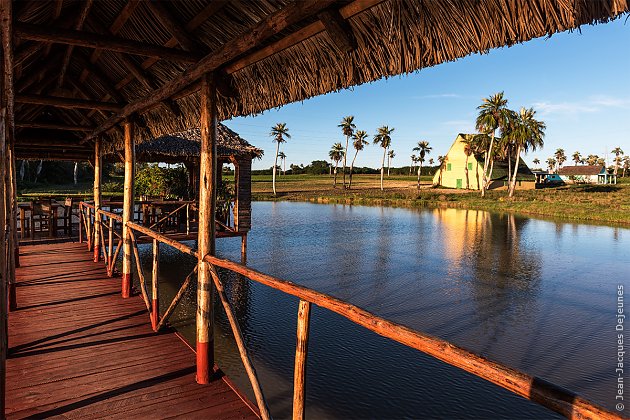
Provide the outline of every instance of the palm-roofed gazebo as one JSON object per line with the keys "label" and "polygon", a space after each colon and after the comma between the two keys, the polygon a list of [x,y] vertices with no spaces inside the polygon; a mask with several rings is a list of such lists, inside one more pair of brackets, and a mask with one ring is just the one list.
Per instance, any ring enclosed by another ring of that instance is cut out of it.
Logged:
{"label": "palm-roofed gazebo", "polygon": [[[584,24],[602,23],[628,13],[628,0],[459,0],[272,0],[250,1],[203,0],[170,2],[151,0],[0,0],[0,27],[2,46],[0,93],[0,182],[7,194],[0,194],[0,220],[7,220],[9,236],[0,235],[0,249],[16,249],[15,198],[15,159],[46,157],[50,159],[93,160],[95,169],[94,212],[101,210],[101,157],[103,148],[121,145],[125,163],[125,190],[122,222],[123,254],[122,295],[130,296],[134,201],[133,186],[136,143],[191,129],[200,129],[199,207],[198,258],[197,331],[196,342],[197,382],[209,383],[213,367],[212,314],[213,272],[208,261],[214,255],[218,121],[265,110],[386,77],[413,72],[472,54],[578,28]],[[496,380],[495,365],[476,361],[468,366],[475,374],[529,398],[568,415],[599,418],[602,412],[575,396],[511,373],[504,382]],[[15,277],[13,251],[0,254],[0,330],[7,331],[6,282]],[[0,340],[1,386],[0,409],[4,410],[5,340]],[[296,393],[303,389],[303,372],[296,361]],[[294,409],[295,419],[303,416],[303,392]],[[301,314],[308,313],[309,301],[300,302]],[[444,346],[430,354],[447,354],[451,347]],[[100,245],[98,229],[94,233],[95,252]],[[268,418],[268,413],[259,401],[262,417]],[[383,321],[375,324],[385,336]],[[415,337],[408,342],[425,342]]]}

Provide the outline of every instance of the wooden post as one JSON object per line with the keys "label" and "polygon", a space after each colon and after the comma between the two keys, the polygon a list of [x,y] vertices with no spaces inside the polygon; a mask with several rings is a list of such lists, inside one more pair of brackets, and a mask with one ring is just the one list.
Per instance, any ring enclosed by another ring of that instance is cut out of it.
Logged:
{"label": "wooden post", "polygon": [[310,313],[311,302],[300,300],[298,310],[298,319],[296,337],[297,337],[295,361],[294,374],[293,414],[293,420],[303,420],[305,412],[305,382],[309,335]]}
{"label": "wooden post", "polygon": [[78,231],[79,238],[78,236],[79,243],[83,243],[83,216],[83,206],[80,201],[79,206],[79,224],[78,228],[79,232]]}
{"label": "wooden post", "polygon": [[102,180],[101,138],[97,138],[95,141],[94,170],[94,185],[93,189],[94,199],[94,214],[95,218],[94,231],[94,249],[93,258],[94,262],[98,262],[100,255],[100,237],[101,231],[100,227],[102,219],[102,215],[97,212],[101,209],[101,178]]}
{"label": "wooden post", "polygon": [[11,312],[17,309],[16,283],[15,272],[16,265],[15,254],[15,249],[17,249],[17,235],[15,235],[16,227],[16,203],[14,199],[16,195],[14,188],[15,183],[14,176],[14,155],[13,140],[6,148],[6,154],[7,160],[5,168],[6,173],[5,180],[6,201],[7,221],[9,231],[7,247],[8,291],[8,310]]}
{"label": "wooden post", "polygon": [[112,265],[113,257],[113,247],[114,225],[114,220],[111,216],[109,219],[108,240],[108,254],[107,252],[108,258],[107,263],[108,271],[108,275],[111,277],[113,274],[113,270],[109,270]]}
{"label": "wooden post", "polygon": [[90,207],[86,207],[86,222],[87,220],[86,228],[87,246],[88,250],[92,250],[92,236],[91,215],[91,209]]}
{"label": "wooden post", "polygon": [[159,243],[155,238],[153,241],[153,255],[152,278],[152,290],[151,321],[152,327],[156,332],[159,319],[159,304],[158,285],[159,263],[159,258],[160,254]]}
{"label": "wooden post", "polygon": [[212,75],[204,74],[201,79],[201,108],[200,113],[201,141],[200,164],[198,235],[198,281],[196,327],[196,350],[197,372],[196,379],[199,384],[206,384],[210,382],[214,361],[213,312],[213,299],[214,289],[209,266],[203,259],[207,255],[215,254],[216,166],[216,148],[217,126],[216,103],[216,90],[215,81]]}
{"label": "wooden post", "polygon": [[124,185],[123,222],[123,229],[122,233],[123,243],[122,292],[122,297],[127,298],[131,296],[132,274],[132,244],[131,235],[127,223],[133,221],[134,211],[134,192],[135,160],[134,127],[132,121],[126,120],[124,124],[125,173]]}

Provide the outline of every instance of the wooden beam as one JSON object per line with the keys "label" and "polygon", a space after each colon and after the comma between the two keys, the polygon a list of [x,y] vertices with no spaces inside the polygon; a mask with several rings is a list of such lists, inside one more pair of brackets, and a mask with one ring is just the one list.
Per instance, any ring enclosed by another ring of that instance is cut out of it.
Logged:
{"label": "wooden beam", "polygon": [[63,108],[76,109],[76,108],[83,109],[95,109],[116,112],[120,112],[121,108],[118,104],[106,102],[102,102],[70,98],[24,94],[18,94],[15,98],[16,102],[30,104],[44,105]]}
{"label": "wooden beam", "polygon": [[198,61],[199,56],[193,53],[175,49],[140,42],[117,37],[107,36],[103,36],[83,31],[77,31],[58,28],[46,28],[36,25],[21,23],[15,24],[15,35],[22,39],[45,42],[58,43],[96,49],[102,49],[124,53],[157,58],[186,63],[194,63]]}
{"label": "wooden beam", "polygon": [[319,13],[318,16],[328,34],[337,48],[340,52],[349,53],[353,51],[357,48],[357,42],[351,27],[336,8],[329,8]]}
{"label": "wooden beam", "polygon": [[197,51],[200,49],[198,44],[193,39],[190,35],[180,24],[167,8],[164,3],[154,0],[146,0],[145,2],[151,11],[160,22],[177,41],[182,48],[187,51]]}
{"label": "wooden beam", "polygon": [[[77,53],[75,56],[78,62],[94,76],[98,81],[102,89],[115,101],[121,103],[125,103],[127,102],[118,89],[115,88],[111,79],[107,75],[106,73],[96,66],[89,62],[89,61],[83,54]],[[75,81],[72,85],[78,85]]]}
{"label": "wooden beam", "polygon": [[16,147],[21,149],[34,148],[45,148],[73,149],[76,151],[80,151],[91,152],[90,146],[79,143],[78,139],[66,137],[62,139],[40,136],[35,137],[27,136],[19,136],[16,140]]}
{"label": "wooden beam", "polygon": [[47,129],[53,130],[72,131],[77,131],[88,132],[94,129],[90,126],[75,125],[63,124],[50,123],[33,121],[17,121],[15,124],[16,127],[24,128]]}
{"label": "wooden beam", "polygon": [[[125,5],[110,27],[109,28],[109,33],[113,35],[117,35],[124,25],[132,15],[133,13],[140,3],[140,1],[136,0],[129,0]],[[99,58],[103,50],[99,49],[95,49],[90,58],[90,63],[95,63]],[[91,23],[95,22],[93,19]]]}
{"label": "wooden beam", "polygon": [[317,13],[333,4],[335,0],[314,0],[309,2],[294,2],[270,15],[246,33],[226,43],[222,47],[211,53],[157,90],[150,95],[126,106],[121,112],[107,120],[92,133],[88,138],[93,138],[110,129],[125,118],[143,111],[157,103],[166,100],[191,83],[201,78],[204,74],[215,70],[224,64],[255,47],[268,38],[301,21]]}
{"label": "wooden beam", "polygon": [[[59,87],[63,86],[65,77],[70,60],[74,47],[73,45],[69,45],[66,50],[66,52],[62,64],[57,84],[58,88]],[[73,29],[78,31],[82,29],[86,19],[91,9],[94,0],[85,0],[80,14],[77,22]]]}
{"label": "wooden beam", "polygon": [[79,154],[71,153],[67,151],[57,152],[44,151],[30,152],[27,150],[24,151],[16,149],[16,159],[22,160],[27,159],[45,160],[64,161],[89,161],[94,155],[90,153],[82,154],[84,153]]}
{"label": "wooden beam", "polygon": [[210,382],[214,363],[214,347],[213,324],[214,320],[213,301],[214,290],[210,267],[204,260],[205,255],[215,255],[215,238],[216,232],[215,223],[216,201],[216,162],[217,119],[216,90],[213,77],[207,74],[202,76],[201,85],[201,91],[200,130],[201,134],[200,147],[200,172],[198,230],[198,284],[196,322],[196,358],[197,372],[196,379],[199,384],[206,384]]}

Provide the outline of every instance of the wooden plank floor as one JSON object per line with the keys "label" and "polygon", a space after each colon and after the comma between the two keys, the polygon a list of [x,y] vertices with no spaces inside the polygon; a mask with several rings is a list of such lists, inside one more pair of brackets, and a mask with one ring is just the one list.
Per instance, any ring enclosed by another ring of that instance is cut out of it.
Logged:
{"label": "wooden plank floor", "polygon": [[231,386],[227,378],[218,379],[205,386],[195,384],[195,355],[173,332],[154,334],[151,328],[146,308],[140,297],[125,299],[120,298],[120,278],[107,278],[103,263],[93,263],[84,244],[63,243],[21,247],[20,266],[17,270],[17,295],[19,309],[9,315],[9,358],[7,362],[7,418],[166,418],[173,417],[196,418],[256,418],[255,413]]}

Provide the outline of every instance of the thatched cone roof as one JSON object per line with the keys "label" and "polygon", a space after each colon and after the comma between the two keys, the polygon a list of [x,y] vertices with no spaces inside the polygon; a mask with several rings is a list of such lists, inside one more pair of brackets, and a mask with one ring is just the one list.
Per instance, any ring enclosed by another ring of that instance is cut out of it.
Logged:
{"label": "thatched cone roof", "polygon": [[[56,94],[47,81],[54,80],[66,69],[66,84],[74,98],[113,102],[125,108],[112,112],[90,112],[91,126],[97,128],[87,133],[69,133],[77,140],[88,139],[100,132],[97,127],[108,127],[103,139],[114,142],[122,140],[122,130],[109,127],[140,111],[147,128],[136,132],[140,139],[149,140],[166,134],[191,129],[199,125],[199,93],[182,96],[163,87],[187,90],[193,81],[181,82],[186,74],[198,74],[193,69],[219,70],[235,94],[218,96],[218,119],[223,120],[236,116],[253,114],[289,103],[383,78],[414,72],[475,53],[484,53],[493,48],[511,45],[623,16],[629,12],[629,0],[429,0],[359,0],[338,2],[293,0],[237,1],[198,0],[160,3],[184,33],[174,37],[156,15],[150,2],[128,2],[124,0],[100,0],[92,3],[81,31],[101,35],[115,28],[117,38],[178,50],[191,59],[163,58],[146,58],[114,49],[95,50],[82,47],[75,48],[66,68],[64,58],[67,48],[59,39],[49,48],[40,48],[35,55],[24,54],[36,41],[28,41],[18,56],[24,56],[16,83],[20,93],[35,93]],[[30,31],[24,24],[43,28],[76,26],[76,17],[87,2],[49,1],[15,2],[17,26],[22,32],[21,37]],[[353,41],[349,50],[340,47],[339,38],[327,29],[322,13],[329,6],[342,20],[346,38]],[[56,115],[65,124],[87,124],[85,115],[75,110],[60,109]],[[42,118],[36,106],[18,104],[16,121],[35,121]],[[170,96],[164,105],[138,109],[133,106],[159,96],[160,88]],[[39,69],[47,70],[33,84],[31,78]],[[144,81],[133,74],[144,71]]]}
{"label": "thatched cone roof", "polygon": [[[136,146],[136,160],[142,162],[162,162],[173,163],[198,161],[200,156],[200,142],[201,134],[199,128],[162,136],[142,143]],[[223,124],[218,124],[217,153],[220,158],[227,158],[231,156],[251,159],[263,157],[264,151],[252,145]],[[122,153],[122,148],[117,150]]]}

